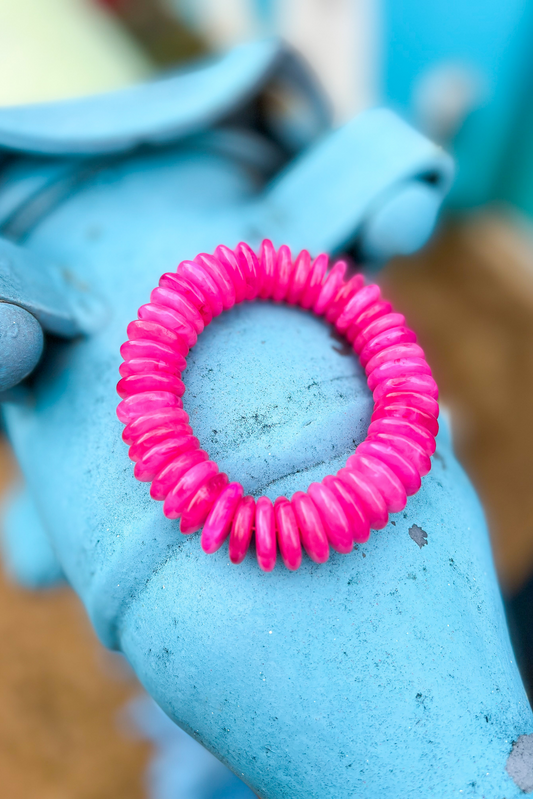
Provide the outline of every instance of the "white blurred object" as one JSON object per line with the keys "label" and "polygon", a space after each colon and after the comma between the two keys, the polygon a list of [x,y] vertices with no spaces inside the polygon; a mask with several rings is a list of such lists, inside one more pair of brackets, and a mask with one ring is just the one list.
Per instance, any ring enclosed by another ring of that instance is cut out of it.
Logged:
{"label": "white blurred object", "polygon": [[0,0],[0,105],[11,105],[60,99],[111,90],[145,79],[154,72],[150,62],[113,17],[91,0]]}
{"label": "white blurred object", "polygon": [[416,122],[422,131],[430,138],[441,143],[450,141],[462,125],[468,114],[481,104],[485,98],[486,90],[483,79],[473,67],[452,62],[439,64],[423,73],[416,81],[413,92],[413,102]]}
{"label": "white blurred object", "polygon": [[377,103],[380,74],[380,54],[379,50],[380,32],[380,0],[266,0],[173,0],[166,0],[167,5],[198,30],[216,50],[265,33],[275,33],[282,36],[300,52],[312,67],[330,97],[336,121],[341,123],[361,111]]}
{"label": "white blurred object", "polygon": [[261,28],[255,14],[255,0],[165,0],[169,9],[175,11],[190,25],[200,31],[205,40],[216,50],[229,48],[235,44],[261,34]]}
{"label": "white blurred object", "polygon": [[337,123],[345,121],[357,113],[375,104],[377,99],[378,61],[377,0],[279,0],[277,13],[279,22],[278,30],[310,63],[331,99]]}

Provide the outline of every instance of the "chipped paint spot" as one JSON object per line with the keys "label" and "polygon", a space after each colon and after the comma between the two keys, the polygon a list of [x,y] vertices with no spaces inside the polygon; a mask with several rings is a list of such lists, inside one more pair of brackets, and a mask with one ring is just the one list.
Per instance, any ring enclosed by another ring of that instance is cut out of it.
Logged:
{"label": "chipped paint spot", "polygon": [[529,793],[533,792],[533,734],[520,736],[513,744],[512,750],[508,758],[506,766],[506,771],[520,789],[525,793]]}
{"label": "chipped paint spot", "polygon": [[417,525],[415,524],[409,528],[409,534],[413,541],[421,548],[428,544],[428,536],[427,532]]}

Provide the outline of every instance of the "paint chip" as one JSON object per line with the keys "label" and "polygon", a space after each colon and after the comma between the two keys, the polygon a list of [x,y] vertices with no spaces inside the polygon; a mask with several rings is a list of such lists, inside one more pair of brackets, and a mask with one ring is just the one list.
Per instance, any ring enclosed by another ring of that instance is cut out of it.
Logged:
{"label": "paint chip", "polygon": [[521,735],[513,744],[512,750],[507,760],[506,771],[520,789],[526,793],[533,793],[533,734]]}
{"label": "paint chip", "polygon": [[409,534],[413,541],[421,548],[428,544],[428,536],[427,532],[417,525],[415,524],[409,528]]}

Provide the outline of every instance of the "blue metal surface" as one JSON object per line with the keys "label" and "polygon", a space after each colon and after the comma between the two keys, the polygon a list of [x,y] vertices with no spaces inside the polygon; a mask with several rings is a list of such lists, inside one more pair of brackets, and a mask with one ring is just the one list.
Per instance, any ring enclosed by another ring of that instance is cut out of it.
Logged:
{"label": "blue metal surface", "polygon": [[16,385],[31,373],[41,358],[43,347],[43,331],[37,319],[30,313],[21,307],[5,302],[0,302],[0,393]]}
{"label": "blue metal surface", "polygon": [[297,248],[307,247],[314,251],[335,252],[343,248],[357,247],[365,260],[383,261],[395,254],[412,252],[424,244],[433,229],[442,200],[450,188],[453,175],[452,162],[444,152],[386,109],[376,109],[361,114],[338,130],[326,137],[287,168],[267,191],[258,204],[258,213],[277,242],[288,240]]}
{"label": "blue metal surface", "polygon": [[[75,274],[69,269],[67,264],[50,261],[35,255],[28,250],[0,237],[0,302],[22,306],[37,319],[44,329],[56,335],[68,337],[90,332],[103,324],[105,317],[104,307],[87,283],[77,281]],[[6,355],[2,348],[2,357]]]}
{"label": "blue metal surface", "polygon": [[[264,235],[297,247],[337,251],[351,244],[365,250],[364,230],[373,231],[368,247],[381,247],[376,225],[387,251],[410,238],[399,230],[393,199],[410,187],[445,192],[450,174],[449,159],[386,112],[377,111],[357,119],[312,147],[266,188],[250,163],[197,139],[108,162],[26,230],[24,245],[35,257],[68,263],[76,281],[96,287],[110,314],[90,337],[50,342],[26,400],[4,404],[4,419],[39,518],[62,571],[80,596],[103,643],[123,651],[147,689],[169,716],[240,776],[263,799],[376,799],[413,796],[518,797],[521,791],[504,770],[513,740],[533,731],[533,720],[510,646],[481,508],[470,484],[456,462],[443,425],[432,470],[403,512],[350,556],[333,555],[323,567],[306,561],[296,574],[281,568],[264,575],[251,557],[239,568],[230,566],[225,549],[210,558],[201,552],[198,536],[183,538],[134,477],[115,412],[120,345],[129,322],[161,275],[181,259],[244,239],[255,246]],[[353,353],[319,320],[298,310],[257,303],[237,308],[212,322],[189,358],[184,402],[200,441],[225,470],[254,494],[288,495],[340,467],[367,429],[372,401]],[[410,243],[421,239],[419,219],[409,220],[401,201],[397,217],[415,231]],[[21,540],[32,532],[21,514],[12,522]]]}

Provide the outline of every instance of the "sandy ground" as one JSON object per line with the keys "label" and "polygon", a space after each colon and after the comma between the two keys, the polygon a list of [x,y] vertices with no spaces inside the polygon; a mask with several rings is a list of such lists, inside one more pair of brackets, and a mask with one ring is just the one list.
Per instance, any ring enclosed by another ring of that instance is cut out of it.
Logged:
{"label": "sandy ground", "polygon": [[[533,464],[529,445],[533,440],[533,415],[530,411],[533,377],[532,343],[533,339],[533,282],[496,241],[485,253],[479,243],[487,240],[482,231],[452,226],[423,254],[393,263],[381,276],[384,290],[418,333],[439,382],[443,399],[452,409],[457,451],[481,494],[489,519],[497,564],[504,588],[517,588],[533,570]],[[0,796],[10,799],[139,799],[144,796],[143,775],[149,752],[146,745],[126,735],[117,722],[117,714],[138,690],[136,683],[98,643],[77,599],[67,588],[38,595],[21,590],[0,578],[0,635],[2,642],[0,669]],[[16,471],[5,445],[0,445],[0,482],[3,489]]]}

